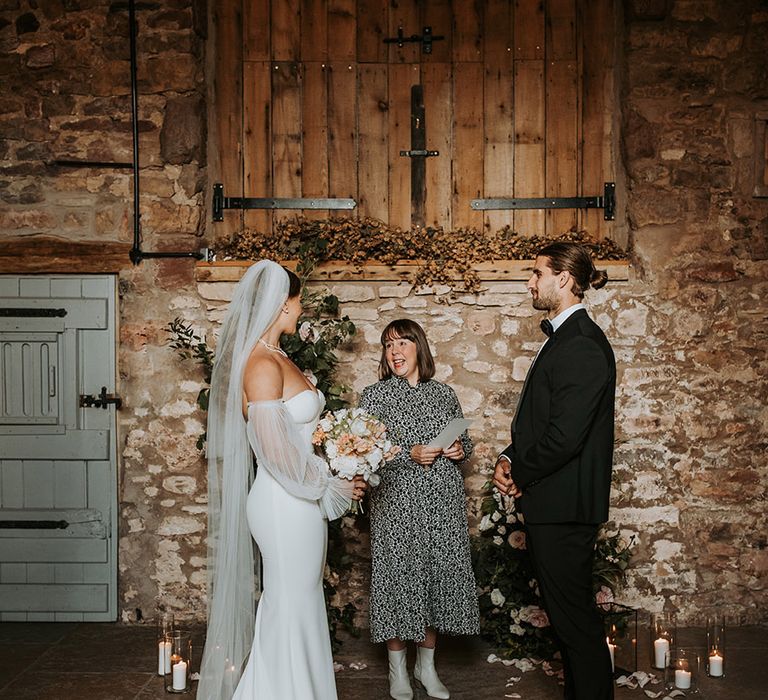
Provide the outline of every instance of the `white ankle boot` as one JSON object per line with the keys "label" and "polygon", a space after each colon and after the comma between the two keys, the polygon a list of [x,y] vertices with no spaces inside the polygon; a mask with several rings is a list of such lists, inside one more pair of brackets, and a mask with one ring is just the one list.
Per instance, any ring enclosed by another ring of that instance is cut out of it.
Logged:
{"label": "white ankle boot", "polygon": [[408,675],[406,663],[406,649],[394,651],[388,650],[389,666],[389,677],[390,695],[393,700],[412,700],[413,694]]}
{"label": "white ankle boot", "polygon": [[424,687],[428,695],[433,698],[437,698],[443,700],[450,698],[450,694],[448,690],[442,683],[437,675],[434,663],[434,657],[435,649],[419,646],[417,646],[417,658],[414,672],[414,676]]}

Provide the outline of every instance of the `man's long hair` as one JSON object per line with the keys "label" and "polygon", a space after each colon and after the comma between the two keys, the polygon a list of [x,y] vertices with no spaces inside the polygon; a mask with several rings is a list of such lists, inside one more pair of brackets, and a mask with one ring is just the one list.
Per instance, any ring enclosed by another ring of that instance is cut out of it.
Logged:
{"label": "man's long hair", "polygon": [[609,279],[606,270],[596,270],[588,249],[581,244],[564,242],[557,242],[548,245],[538,251],[538,255],[548,258],[549,266],[555,274],[565,271],[569,272],[574,282],[572,293],[579,298],[583,298],[585,292],[590,286],[595,289],[603,287]]}

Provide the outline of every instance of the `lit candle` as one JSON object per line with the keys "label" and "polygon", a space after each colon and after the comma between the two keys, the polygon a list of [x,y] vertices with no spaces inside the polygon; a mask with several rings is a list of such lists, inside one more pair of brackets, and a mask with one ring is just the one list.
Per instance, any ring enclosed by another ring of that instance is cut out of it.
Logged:
{"label": "lit candle", "polygon": [[680,669],[675,669],[675,687],[679,689],[689,689],[691,686],[691,678],[692,674],[688,671]]}
{"label": "lit candle", "polygon": [[609,638],[607,636],[606,640],[608,647],[611,659],[612,673],[615,669],[615,651],[616,645],[611,643]]}
{"label": "lit candle", "polygon": [[718,652],[714,652],[714,654],[709,657],[709,675],[713,677],[721,677],[723,674],[723,657],[718,654]]}
{"label": "lit candle", "polygon": [[170,669],[171,646],[171,642],[167,641],[160,641],[158,645],[158,675],[162,676],[166,673],[166,668]]}
{"label": "lit candle", "polygon": [[172,686],[173,690],[184,690],[186,687],[186,679],[187,665],[185,661],[180,661],[172,666]]}
{"label": "lit candle", "polygon": [[665,668],[666,664],[666,655],[670,648],[670,645],[668,640],[664,638],[659,638],[654,641],[654,652],[655,668]]}

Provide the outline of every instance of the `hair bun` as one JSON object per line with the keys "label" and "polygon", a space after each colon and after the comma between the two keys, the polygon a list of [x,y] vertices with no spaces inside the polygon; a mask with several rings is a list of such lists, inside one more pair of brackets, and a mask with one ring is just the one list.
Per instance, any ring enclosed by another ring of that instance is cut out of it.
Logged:
{"label": "hair bun", "polygon": [[608,280],[608,276],[606,270],[599,270],[595,269],[593,264],[592,271],[590,277],[590,286],[595,289],[598,289],[602,287],[606,284]]}

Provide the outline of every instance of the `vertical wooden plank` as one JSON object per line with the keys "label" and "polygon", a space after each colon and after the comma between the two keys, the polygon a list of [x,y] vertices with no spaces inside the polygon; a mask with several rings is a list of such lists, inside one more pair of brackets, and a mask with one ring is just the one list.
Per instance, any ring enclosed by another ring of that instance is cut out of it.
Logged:
{"label": "vertical wooden plank", "polygon": [[[611,113],[613,106],[612,74],[613,50],[614,0],[594,0],[594,2],[580,3],[581,16],[580,20],[582,60],[582,168],[582,194],[587,197],[602,193],[604,181],[615,181],[612,162],[611,131]],[[581,227],[597,238],[604,238],[612,229],[611,223],[604,221],[602,209],[592,209],[581,212]]]}
{"label": "vertical wooden plank", "polygon": [[17,460],[0,460],[0,505],[4,508],[13,508],[18,509],[24,507],[23,499],[24,489],[24,474],[22,468],[22,462]]}
{"label": "vertical wooden plank", "polygon": [[357,0],[357,62],[386,63],[388,55],[388,47],[382,40],[388,36],[388,20],[387,3],[377,0]]}
{"label": "vertical wooden plank", "polygon": [[[211,168],[211,181],[223,183],[225,196],[243,196],[242,129],[243,103],[243,18],[240,0],[212,4],[212,18],[215,46],[214,68],[212,98],[216,108],[212,132],[215,140]],[[243,219],[241,210],[227,210],[223,221],[214,225],[217,236],[225,238],[242,228]],[[256,53],[263,49],[263,39],[256,25],[256,19],[252,14],[248,25],[249,47]],[[264,0],[247,0],[251,5],[249,11],[256,11]]]}
{"label": "vertical wooden plank", "polygon": [[[356,65],[345,62],[331,64],[329,75],[328,123],[329,143],[329,196],[334,197],[351,197],[356,199],[358,194],[357,181],[356,89],[357,85]],[[335,212],[339,215],[358,216],[356,211],[348,212]]]}
{"label": "vertical wooden plank", "polygon": [[449,63],[430,63],[422,66],[422,79],[426,112],[427,140],[427,150],[439,150],[440,156],[428,158],[426,165],[427,171],[426,226],[441,226],[450,231],[452,225],[451,208],[451,150],[452,90],[451,67]]}
{"label": "vertical wooden plank", "polygon": [[480,0],[454,0],[453,5],[452,54],[454,63],[474,62],[482,61],[482,26],[483,4]]}
{"label": "vertical wooden plank", "polygon": [[514,40],[513,17],[513,0],[486,0],[484,7],[483,20],[483,53],[485,62],[488,63],[493,58],[495,63],[500,64],[503,55],[511,62],[513,55]]}
{"label": "vertical wooden plank", "polygon": [[279,0],[271,2],[271,29],[272,59],[279,62],[286,61],[299,61],[301,57],[301,21],[300,0]]}
{"label": "vertical wooden plank", "polygon": [[[327,197],[329,189],[329,173],[328,96],[327,65],[314,61],[304,64],[304,75],[302,95],[302,197]],[[329,210],[304,210],[303,215],[311,219],[327,218]]]}
{"label": "vertical wooden plank", "polygon": [[541,59],[545,58],[545,39],[544,2],[540,0],[515,0],[514,19],[515,52],[514,59]]}
{"label": "vertical wooden plank", "polygon": [[431,54],[421,53],[421,64],[434,63],[450,63],[452,59],[453,14],[452,7],[452,0],[425,0],[422,4],[422,11],[420,24],[418,32],[422,31],[425,26],[431,26],[433,36],[443,36],[443,40],[433,41]]}
{"label": "vertical wooden plank", "polygon": [[[578,81],[577,63],[573,61],[547,61],[546,92],[546,172],[545,195],[555,197],[572,197],[578,190],[577,171],[577,148],[578,144],[577,117],[578,101],[577,97]],[[547,236],[556,236],[565,232],[577,225],[577,209],[550,209],[545,212]]]}
{"label": "vertical wooden plank", "polygon": [[[519,60],[514,62],[515,112],[514,196],[519,197],[545,197],[545,146],[544,142],[545,112],[545,96],[543,60]],[[514,216],[514,229],[524,235],[543,235],[545,230],[544,210],[517,210]]]}
{"label": "vertical wooden plank", "polygon": [[[272,170],[271,83],[272,63],[267,61],[245,62],[244,67],[244,86],[243,97],[244,131],[243,150],[245,195],[251,197],[266,197],[273,196]],[[244,225],[248,228],[264,232],[271,232],[273,213],[269,210],[246,210],[243,215]]]}
{"label": "vertical wooden plank", "polygon": [[55,298],[79,298],[81,295],[81,279],[77,278],[53,278],[51,281],[51,295]]}
{"label": "vertical wooden plank", "polygon": [[471,199],[480,197],[483,184],[483,66],[479,63],[462,63],[454,65],[454,122],[453,126],[452,181],[453,194],[452,201],[452,228],[467,227],[482,228],[483,219],[482,212],[473,210],[470,205]]}
{"label": "vertical wooden plank", "polygon": [[[411,157],[411,224],[422,229],[425,225],[426,184],[426,157]],[[410,142],[412,151],[426,151],[427,146],[426,139],[426,118],[423,91],[423,84],[411,85],[410,126]]]}
{"label": "vertical wooden plank", "polygon": [[330,61],[347,61],[352,62],[356,61],[357,43],[356,10],[356,0],[328,0],[328,56]]}
{"label": "vertical wooden plank", "polygon": [[545,50],[547,59],[551,61],[563,60],[568,61],[575,61],[577,57],[576,30],[576,0],[547,0],[546,13],[546,45]]}
{"label": "vertical wooden plank", "polygon": [[328,0],[300,0],[301,42],[301,58],[302,62],[315,61],[328,61],[328,15],[327,10]]}
{"label": "vertical wooden plank", "polygon": [[390,65],[388,86],[389,98],[388,128],[389,136],[389,165],[390,169],[389,186],[389,224],[404,229],[409,229],[411,224],[410,199],[410,158],[400,156],[400,150],[410,150],[410,87],[419,81],[419,70],[418,65],[395,64]]}
{"label": "vertical wooden plank", "polygon": [[385,222],[388,220],[389,187],[388,160],[388,115],[390,110],[388,91],[388,69],[386,64],[359,64],[358,81],[359,162],[358,167],[359,200],[358,205],[360,217],[372,217]]}
{"label": "vertical wooden plank", "polygon": [[[389,4],[388,37],[396,37],[400,27],[405,38],[415,34],[421,34],[419,5],[411,0],[392,0]],[[400,48],[395,42],[389,45],[388,63],[414,63],[420,61],[421,47],[420,43],[405,43]]]}
{"label": "vertical wooden plank", "polygon": [[[484,197],[511,197],[514,191],[514,124],[513,117],[514,97],[511,52],[494,53],[486,57],[484,73],[484,166],[483,175]],[[513,226],[513,210],[486,211],[484,219],[488,232],[494,233],[506,225]]]}
{"label": "vertical wooden plank", "polygon": [[86,470],[85,463],[81,461],[57,461],[55,466],[54,483],[54,507],[64,509],[68,508],[79,509],[85,508],[87,502],[86,479]]}
{"label": "vertical wooden plank", "polygon": [[[271,26],[270,21],[270,0],[240,0],[243,6],[242,10],[243,24],[242,33],[243,61],[269,61],[271,56],[270,33]],[[224,3],[214,3],[214,11],[218,5],[230,5],[237,4],[228,0]],[[231,27],[233,31],[238,27]]]}
{"label": "vertical wooden plank", "polygon": [[52,508],[54,504],[54,494],[53,465],[52,461],[25,460],[23,464],[24,478],[24,507],[33,509],[40,508]]}
{"label": "vertical wooden plank", "polygon": [[273,109],[272,120],[273,148],[273,171],[274,193],[275,197],[301,197],[301,116],[300,87],[301,83],[300,64],[293,62],[277,62],[273,64],[272,77],[272,95]]}

